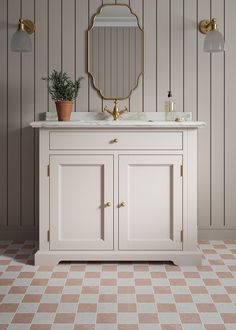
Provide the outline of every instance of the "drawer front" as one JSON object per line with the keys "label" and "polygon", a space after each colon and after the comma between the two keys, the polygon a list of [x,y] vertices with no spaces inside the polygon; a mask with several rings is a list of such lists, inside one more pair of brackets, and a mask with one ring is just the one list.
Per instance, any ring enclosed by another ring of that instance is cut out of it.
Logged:
{"label": "drawer front", "polygon": [[50,131],[50,149],[167,149],[182,150],[183,146],[183,132],[172,131],[144,132],[117,132],[81,131]]}

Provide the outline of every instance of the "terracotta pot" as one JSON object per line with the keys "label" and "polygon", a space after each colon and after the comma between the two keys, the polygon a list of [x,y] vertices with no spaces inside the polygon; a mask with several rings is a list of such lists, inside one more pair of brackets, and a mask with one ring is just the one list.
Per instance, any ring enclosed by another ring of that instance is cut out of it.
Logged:
{"label": "terracotta pot", "polygon": [[57,101],[55,102],[57,111],[58,119],[60,121],[70,121],[71,114],[73,105],[73,102],[71,101]]}

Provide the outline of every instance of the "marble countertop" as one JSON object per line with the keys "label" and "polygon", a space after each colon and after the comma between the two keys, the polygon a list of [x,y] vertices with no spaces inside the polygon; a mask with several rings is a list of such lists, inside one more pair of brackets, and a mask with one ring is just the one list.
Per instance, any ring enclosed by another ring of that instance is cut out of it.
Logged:
{"label": "marble countertop", "polygon": [[66,122],[52,121],[42,121],[34,122],[30,124],[33,128],[91,128],[145,128],[149,127],[156,128],[198,128],[203,127],[207,124],[203,123],[205,122],[193,121],[176,122],[172,121],[133,121],[129,120],[125,121],[119,120],[121,121],[107,121],[103,120],[97,121],[76,121],[71,121]]}
{"label": "marble countertop", "polygon": [[[139,113],[131,112],[123,114],[119,121],[114,121],[111,116],[106,113],[102,112],[72,112],[71,116],[71,120],[66,122],[60,122],[57,120],[57,116],[56,112],[47,112],[42,114],[44,120],[31,123],[30,125],[34,128],[106,128],[145,128],[149,127],[156,128],[195,128],[204,127],[206,124],[203,122],[196,121],[192,121],[192,112],[173,112],[169,113],[161,112],[143,112]],[[177,118],[181,119],[184,121],[177,122],[174,120]]]}

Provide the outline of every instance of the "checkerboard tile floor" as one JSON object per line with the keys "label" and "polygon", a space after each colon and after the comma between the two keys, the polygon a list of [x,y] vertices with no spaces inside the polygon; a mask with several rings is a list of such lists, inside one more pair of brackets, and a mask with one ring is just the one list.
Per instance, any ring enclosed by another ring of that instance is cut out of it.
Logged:
{"label": "checkerboard tile floor", "polygon": [[45,330],[49,329],[64,330],[173,330],[177,329],[192,330],[221,330],[225,329],[236,330],[236,239],[225,241],[200,241],[199,246],[203,253],[203,265],[199,267],[178,267],[168,263],[66,263],[60,264],[55,267],[33,267],[33,257],[37,247],[35,242],[28,241],[20,243],[8,241],[0,241],[0,330],[6,329],[13,330]]}

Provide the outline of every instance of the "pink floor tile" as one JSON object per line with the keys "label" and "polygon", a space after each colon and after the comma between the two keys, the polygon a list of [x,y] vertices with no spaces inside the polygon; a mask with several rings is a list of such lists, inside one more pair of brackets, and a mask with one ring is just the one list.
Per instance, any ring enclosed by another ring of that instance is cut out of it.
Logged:
{"label": "pink floor tile", "polygon": [[118,325],[118,330],[138,330],[138,325],[126,324],[128,325]]}
{"label": "pink floor tile", "polygon": [[152,323],[156,324],[159,323],[158,317],[157,313],[140,313],[138,317],[139,319],[139,323],[143,323],[147,324],[148,323]]}
{"label": "pink floor tile", "polygon": [[4,303],[0,305],[0,313],[10,313],[14,312],[15,313],[19,305],[20,304],[12,303]]}
{"label": "pink floor tile", "polygon": [[180,318],[182,323],[185,324],[197,324],[201,323],[201,321],[199,315],[196,313],[180,313]]}
{"label": "pink floor tile", "polygon": [[119,286],[118,289],[118,293],[121,294],[131,294],[135,293],[135,287],[127,286]]}
{"label": "pink floor tile", "polygon": [[151,303],[155,302],[155,300],[154,295],[150,294],[137,294],[137,301],[140,303]]}
{"label": "pink floor tile", "polygon": [[236,324],[236,314],[234,313],[222,313],[221,316],[224,322],[224,323],[228,323],[232,324],[230,323]]}
{"label": "pink floor tile", "polygon": [[30,330],[49,330],[51,329],[51,325],[49,324],[33,324],[32,326],[31,324]]}
{"label": "pink floor tile", "polygon": [[99,302],[102,303],[116,303],[117,301],[117,295],[113,294],[100,294],[99,297]]}
{"label": "pink floor tile", "polygon": [[204,313],[215,312],[217,311],[215,305],[212,303],[197,303],[196,306],[199,313]]}
{"label": "pink floor tile", "polygon": [[12,286],[10,290],[9,289],[9,293],[16,294],[25,294],[25,291],[26,293],[28,287],[26,286]]}
{"label": "pink floor tile", "polygon": [[78,307],[78,312],[81,313],[91,313],[89,312],[93,313],[97,312],[97,304],[95,303],[80,303]]}
{"label": "pink floor tile", "polygon": [[227,330],[225,326],[222,324],[223,325],[219,324],[213,324],[209,325],[205,325],[205,330]]}
{"label": "pink floor tile", "polygon": [[75,294],[63,294],[61,298],[61,302],[66,303],[77,303],[79,300],[79,295]]}
{"label": "pink floor tile", "polygon": [[137,312],[137,307],[135,303],[119,303],[118,306],[118,312],[122,313],[126,313]]}
{"label": "pink floor tile", "polygon": [[99,323],[103,323],[105,324],[107,323],[109,324],[116,323],[117,317],[116,313],[98,313],[97,316],[97,321],[95,322]]}
{"label": "pink floor tile", "polygon": [[158,303],[157,306],[158,312],[161,313],[173,313],[177,312],[176,305],[173,303]]}
{"label": "pink floor tile", "polygon": [[16,313],[12,321],[12,323],[28,324],[32,322],[34,315],[33,313]]}
{"label": "pink floor tile", "polygon": [[55,313],[57,309],[58,305],[59,304],[53,303],[43,303],[39,304],[39,306],[37,312],[48,313]]}
{"label": "pink floor tile", "polygon": [[74,326],[74,330],[95,330],[95,325],[83,324],[79,324],[81,325],[76,325]]}
{"label": "pink floor tile", "polygon": [[73,313],[57,313],[55,317],[54,323],[63,324],[69,324],[74,323],[75,318],[75,314]]}

